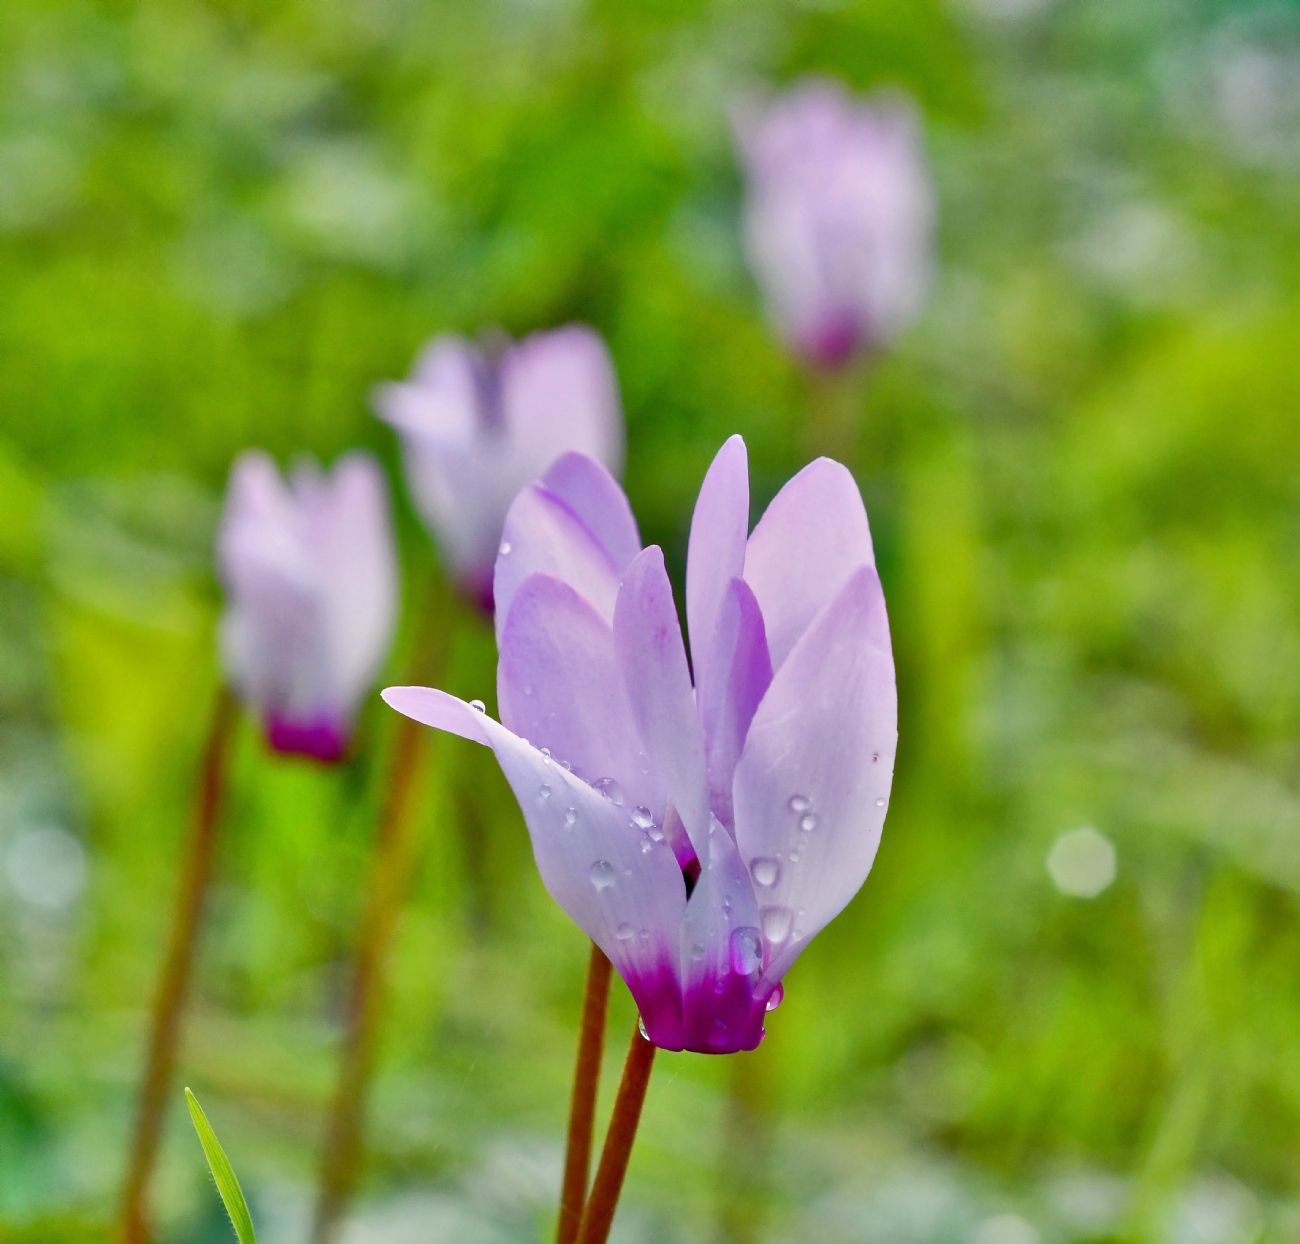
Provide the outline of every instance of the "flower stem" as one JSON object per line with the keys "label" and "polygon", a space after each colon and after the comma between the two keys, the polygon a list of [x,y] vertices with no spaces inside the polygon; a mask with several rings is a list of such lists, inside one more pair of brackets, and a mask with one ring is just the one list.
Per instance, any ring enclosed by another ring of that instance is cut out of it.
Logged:
{"label": "flower stem", "polygon": [[574,1244],[578,1236],[590,1167],[590,1158],[612,965],[600,948],[593,943],[584,992],[582,1016],[569,1117],[564,1174],[557,1227],[557,1244]]}
{"label": "flower stem", "polygon": [[122,1244],[143,1244],[148,1238],[146,1207],[148,1190],[161,1139],[167,1101],[180,1035],[180,1027],[198,942],[205,897],[212,874],[225,787],[229,749],[237,714],[237,705],[229,689],[223,688],[217,695],[200,772],[198,790],[166,957],[153,1008],[147,1061],[131,1155],[123,1195],[120,1226]]}
{"label": "flower stem", "polygon": [[630,1157],[657,1047],[641,1035],[638,1026],[633,1033],[600,1161],[592,1188],[583,1212],[576,1244],[605,1244],[611,1227]]}
{"label": "flower stem", "polygon": [[361,1164],[366,1090],[372,1069],[384,992],[386,970],[409,883],[415,844],[413,805],[423,753],[423,727],[408,717],[399,718],[386,797],[380,815],[347,1006],[339,1076],[326,1130],[320,1189],[315,1214],[312,1238],[314,1244],[326,1244],[335,1238],[343,1212],[355,1188]]}

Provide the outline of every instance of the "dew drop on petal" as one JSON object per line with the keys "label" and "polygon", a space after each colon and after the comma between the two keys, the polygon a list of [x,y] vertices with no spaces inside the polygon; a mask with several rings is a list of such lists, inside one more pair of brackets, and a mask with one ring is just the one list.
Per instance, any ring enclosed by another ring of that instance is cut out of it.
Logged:
{"label": "dew drop on petal", "polygon": [[569,761],[563,760],[558,760],[557,762],[567,773],[573,769]]}
{"label": "dew drop on petal", "polygon": [[792,912],[788,908],[781,906],[773,906],[762,909],[761,921],[764,938],[771,944],[779,945],[785,942],[790,935],[793,918]]}
{"label": "dew drop on petal", "polygon": [[502,541],[499,547],[499,554],[503,556],[507,556],[511,553],[512,547],[508,541]]}
{"label": "dew drop on petal", "polygon": [[567,827],[571,827],[575,825],[577,820],[577,815],[575,807],[570,807],[565,810],[564,817],[564,822]]}
{"label": "dew drop on petal", "polygon": [[814,814],[810,812],[802,816],[799,823],[800,829],[804,832],[810,832],[814,830],[818,823],[818,817]]}
{"label": "dew drop on petal", "polygon": [[641,839],[641,850],[643,855],[649,855],[654,848],[654,841],[647,835]]}
{"label": "dew drop on petal", "polygon": [[775,859],[762,857],[754,859],[751,863],[751,872],[756,883],[761,887],[770,888],[776,884],[780,876],[780,867]]}
{"label": "dew drop on petal", "polygon": [[531,696],[533,693],[533,687],[530,685],[526,685],[524,688],[524,694],[527,696]]}
{"label": "dew drop on petal", "polygon": [[778,983],[766,1002],[765,1009],[770,1012],[776,1009],[783,1002],[784,992],[783,985]]}
{"label": "dew drop on petal", "polygon": [[871,759],[873,763],[878,763],[879,759],[879,753],[873,753]]}
{"label": "dew drop on petal", "polygon": [[647,928],[643,928],[639,930],[639,938],[644,941],[648,941],[650,937],[650,930]]}
{"label": "dew drop on petal", "polygon": [[647,837],[654,842],[664,842],[664,832],[659,826],[651,825],[647,831]]}
{"label": "dew drop on petal", "polygon": [[592,783],[593,788],[611,802],[617,805],[621,805],[623,801],[621,788],[616,779],[609,777],[595,779]]}
{"label": "dew drop on petal", "polygon": [[642,1017],[638,1014],[638,1030],[642,1038],[649,1042],[650,1039],[646,1026]]}
{"label": "dew drop on petal", "polygon": [[762,938],[758,929],[746,926],[738,928],[732,932],[729,945],[731,966],[736,973],[748,976],[762,967]]}
{"label": "dew drop on petal", "polygon": [[634,824],[639,828],[645,830],[650,829],[654,823],[653,817],[648,808],[641,806],[637,806],[634,810],[631,818]]}
{"label": "dew drop on petal", "polygon": [[624,941],[631,939],[634,934],[634,930],[631,924],[625,923],[620,923],[617,927],[616,932],[616,936],[619,940]]}
{"label": "dew drop on petal", "polygon": [[590,866],[589,875],[592,883],[597,890],[603,890],[613,885],[615,881],[615,869],[607,860],[598,860]]}
{"label": "dew drop on petal", "polygon": [[805,812],[810,807],[810,801],[808,797],[802,795],[796,794],[789,799],[789,806],[791,810],[797,813]]}
{"label": "dew drop on petal", "polygon": [[702,961],[706,952],[705,946],[701,943],[697,943],[692,944],[690,953],[693,961]]}
{"label": "dew drop on petal", "polygon": [[479,713],[485,713],[486,709],[485,703],[481,700],[475,699],[470,702],[470,707],[475,711]]}
{"label": "dew drop on petal", "polygon": [[878,797],[875,801],[875,806],[879,808],[883,808],[886,804],[886,800],[882,797]]}
{"label": "dew drop on petal", "polygon": [[550,786],[544,784],[540,787],[539,794],[539,799],[543,802],[548,801],[552,793]]}

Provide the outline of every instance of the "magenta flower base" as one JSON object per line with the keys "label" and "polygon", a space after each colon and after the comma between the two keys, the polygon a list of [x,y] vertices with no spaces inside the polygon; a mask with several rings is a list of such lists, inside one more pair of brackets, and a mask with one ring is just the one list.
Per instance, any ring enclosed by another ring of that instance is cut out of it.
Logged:
{"label": "magenta flower base", "polygon": [[277,752],[307,756],[325,763],[336,763],[346,755],[349,740],[347,732],[335,721],[319,720],[303,723],[272,715],[266,721],[266,739],[271,748]]}

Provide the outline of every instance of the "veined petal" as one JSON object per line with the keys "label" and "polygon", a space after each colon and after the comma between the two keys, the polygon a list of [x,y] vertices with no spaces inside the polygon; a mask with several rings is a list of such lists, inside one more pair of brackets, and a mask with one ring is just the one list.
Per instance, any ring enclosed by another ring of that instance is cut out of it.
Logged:
{"label": "veined petal", "polygon": [[681,922],[687,903],[682,875],[670,848],[638,831],[624,811],[490,717],[442,691],[418,687],[392,687],[381,693],[390,706],[418,721],[491,747],[520,805],[531,837],[536,864],[549,894],[608,956],[628,985],[654,1035],[659,1030],[670,1040],[680,1022],[680,1000],[676,988]]}
{"label": "veined petal", "polygon": [[605,550],[618,574],[622,575],[642,548],[638,528],[626,496],[610,471],[599,461],[582,453],[570,452],[558,458],[543,477],[542,483],[547,490],[564,502],[583,523]]}
{"label": "veined petal", "polygon": [[614,778],[621,788],[621,799],[628,812],[642,805],[662,824],[666,794],[640,746],[616,654],[612,626],[569,585],[546,574],[530,575],[515,593],[502,633],[498,671],[498,693],[502,722],[513,732],[571,765],[575,773],[590,783],[603,778]]}
{"label": "veined petal", "polygon": [[761,1041],[765,1005],[770,989],[755,998],[764,962],[757,904],[747,871],[729,835],[715,820],[711,829],[699,879],[688,903],[682,926],[681,967],[685,1048],[706,1053],[727,1053],[754,1048]]}
{"label": "veined petal", "polygon": [[579,517],[562,500],[539,483],[525,486],[511,505],[506,519],[494,575],[495,622],[498,646],[515,593],[526,578],[533,573],[545,573],[566,582],[595,608],[599,615],[612,622],[620,579],[608,553]]}
{"label": "veined petal", "polygon": [[764,937],[770,952],[763,982],[774,985],[814,935],[848,903],[867,877],[878,847],[890,790],[897,737],[897,707],[894,668],[882,591],[874,568],[860,567],[814,621],[775,676],[751,724],[734,780],[737,846],[754,879]]}
{"label": "veined petal", "polygon": [[813,618],[838,594],[850,576],[862,565],[875,565],[867,514],[853,477],[843,465],[820,457],[787,482],[768,507],[748,541],[744,574],[761,607],[773,668],[778,671]]}
{"label": "veined petal", "polygon": [[740,435],[734,435],[724,443],[705,476],[693,514],[689,540],[686,579],[686,609],[696,687],[705,684],[719,610],[729,581],[744,572],[749,516],[749,487],[746,446]]}
{"label": "veined petal", "polygon": [[658,771],[698,855],[702,860],[709,829],[708,787],[703,734],[696,706],[679,623],[660,547],[654,545],[644,550],[629,566],[619,591],[614,614],[615,648],[639,736],[654,768]]}
{"label": "veined petal", "polygon": [[772,679],[772,669],[766,643],[763,617],[753,593],[744,579],[733,577],[722,596],[710,659],[706,666],[702,684],[697,680],[697,695],[704,732],[712,809],[725,826],[734,833],[732,786],[735,768],[755,712]]}

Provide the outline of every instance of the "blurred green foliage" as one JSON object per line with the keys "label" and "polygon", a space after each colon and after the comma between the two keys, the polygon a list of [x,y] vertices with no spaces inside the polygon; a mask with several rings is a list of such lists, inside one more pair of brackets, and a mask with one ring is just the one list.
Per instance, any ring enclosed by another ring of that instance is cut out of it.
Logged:
{"label": "blurred green foliage", "polygon": [[[1107,1239],[1223,1244],[1294,1235],[1300,1161],[1300,370],[1300,9],[1284,0],[859,0],[845,3],[330,0],[10,0],[0,11],[0,1010],[0,1237],[28,1241],[99,1239],[112,1216],[191,784],[216,684],[211,538],[226,467],[250,443],[287,458],[369,444],[392,469],[407,575],[406,623],[387,676],[401,681],[434,555],[403,497],[392,438],[367,412],[369,386],[400,374],[433,332],[498,324],[517,334],[581,317],[608,336],[630,423],[627,485],[647,542],[661,542],[679,576],[694,493],[714,449],[734,430],[749,442],[757,511],[807,456],[832,451],[853,465],[869,504],[900,666],[901,762],[880,859],[862,894],[797,964],[753,1069],[773,1148],[750,1217],[726,1213],[730,1166],[759,1158],[726,1143],[731,1064],[682,1054],[662,1058],[630,1176],[623,1240],[712,1240],[720,1220],[781,1240],[1004,1244]],[[404,923],[374,1104],[363,1226],[373,1240],[517,1240],[549,1231],[585,947],[536,879],[518,812],[486,752],[431,736],[419,879]],[[272,758],[249,725],[242,734],[183,1067],[240,1160],[265,1240],[301,1239],[370,836],[394,722],[376,701],[367,706],[356,756],[334,772]],[[743,268],[728,112],[736,96],[811,71],[918,96],[942,201],[941,273],[921,324],[861,377],[818,383],[782,356]],[[155,1198],[166,1239],[225,1239],[178,1096]],[[1091,901],[1058,892],[1044,864],[1057,836],[1088,823],[1116,846],[1117,880]],[[494,652],[489,628],[451,609],[447,689],[491,700]],[[633,1016],[616,990],[611,1048]]]}

